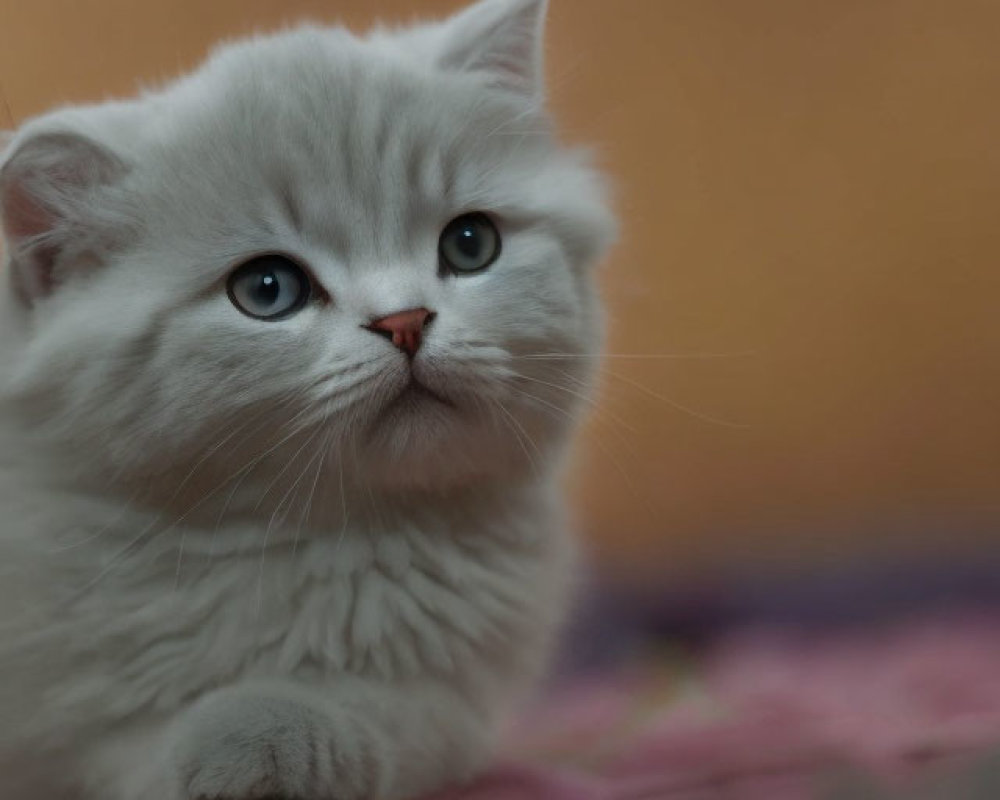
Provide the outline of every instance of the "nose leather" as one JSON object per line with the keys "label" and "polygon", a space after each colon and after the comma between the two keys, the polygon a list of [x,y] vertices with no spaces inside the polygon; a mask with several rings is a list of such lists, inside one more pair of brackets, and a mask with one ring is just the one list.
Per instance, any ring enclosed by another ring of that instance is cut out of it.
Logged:
{"label": "nose leather", "polygon": [[424,330],[434,314],[425,308],[415,308],[397,312],[375,320],[365,327],[369,330],[390,340],[396,347],[412,357],[421,346]]}

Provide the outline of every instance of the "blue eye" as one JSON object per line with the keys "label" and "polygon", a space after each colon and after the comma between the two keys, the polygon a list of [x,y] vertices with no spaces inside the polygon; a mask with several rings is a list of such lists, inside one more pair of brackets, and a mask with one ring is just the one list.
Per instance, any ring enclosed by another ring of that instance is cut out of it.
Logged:
{"label": "blue eye", "polygon": [[484,214],[478,212],[463,215],[451,221],[442,232],[439,242],[439,256],[442,267],[456,274],[477,272],[490,266],[499,256],[501,248],[501,237],[492,221]]}
{"label": "blue eye", "polygon": [[276,321],[293,315],[302,309],[310,297],[311,287],[308,275],[292,260],[280,255],[267,255],[255,258],[234,270],[228,280],[228,295],[234,306],[246,315],[261,320]]}

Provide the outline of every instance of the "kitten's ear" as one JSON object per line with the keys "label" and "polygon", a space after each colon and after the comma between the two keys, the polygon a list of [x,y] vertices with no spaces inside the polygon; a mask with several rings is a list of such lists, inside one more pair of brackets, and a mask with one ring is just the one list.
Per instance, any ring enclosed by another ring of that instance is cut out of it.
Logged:
{"label": "kitten's ear", "polygon": [[87,138],[73,133],[39,133],[18,143],[0,158],[0,222],[13,272],[12,279],[20,295],[29,303],[50,294],[64,277],[61,272],[71,258],[80,259],[96,241],[95,235],[99,217],[97,201],[102,190],[119,179],[125,172],[125,165],[109,151]]}
{"label": "kitten's ear", "polygon": [[481,73],[494,85],[536,99],[543,95],[543,39],[547,0],[483,0],[445,21],[438,59],[444,69]]}

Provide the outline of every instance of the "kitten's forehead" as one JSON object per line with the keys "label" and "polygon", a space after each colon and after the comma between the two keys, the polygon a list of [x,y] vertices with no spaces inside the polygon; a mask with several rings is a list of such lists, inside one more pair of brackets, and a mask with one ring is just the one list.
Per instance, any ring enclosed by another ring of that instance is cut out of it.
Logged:
{"label": "kitten's forehead", "polygon": [[402,247],[408,229],[468,205],[501,164],[509,167],[512,154],[524,163],[538,158],[550,140],[539,111],[504,93],[490,92],[466,78],[433,71],[379,50],[340,31],[304,30],[238,45],[222,52],[184,88],[180,98],[195,125],[178,125],[168,168],[175,173],[195,170],[198,182],[214,191],[236,177],[245,196],[238,201],[279,204],[288,221],[297,228],[314,229],[342,249],[366,245],[362,231],[380,231],[380,240],[367,246]]}

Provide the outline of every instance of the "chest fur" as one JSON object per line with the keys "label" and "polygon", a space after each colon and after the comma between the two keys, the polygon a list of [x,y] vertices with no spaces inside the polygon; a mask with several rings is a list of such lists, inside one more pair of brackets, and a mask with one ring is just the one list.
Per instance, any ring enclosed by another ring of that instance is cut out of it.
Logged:
{"label": "chest fur", "polygon": [[179,561],[171,552],[107,575],[68,609],[28,636],[21,656],[46,662],[43,708],[56,717],[111,722],[145,713],[169,713],[207,690],[252,676],[285,677],[321,685],[347,673],[389,681],[440,680],[475,693],[527,677],[544,656],[548,639],[562,612],[567,562],[563,535],[545,520],[536,519],[499,537],[405,530],[373,536],[350,532],[297,545],[250,550],[209,559],[194,552]]}

